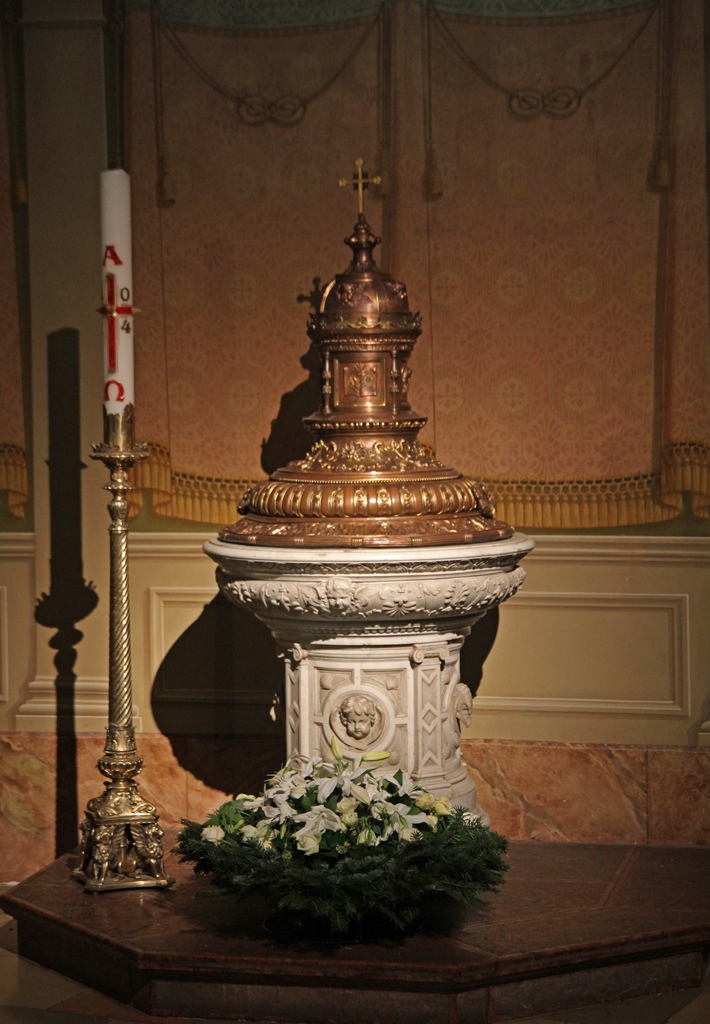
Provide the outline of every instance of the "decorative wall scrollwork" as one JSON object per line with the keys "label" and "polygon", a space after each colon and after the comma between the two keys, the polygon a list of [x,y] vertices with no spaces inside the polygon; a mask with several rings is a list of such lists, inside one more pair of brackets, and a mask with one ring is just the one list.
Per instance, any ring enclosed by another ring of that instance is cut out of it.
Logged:
{"label": "decorative wall scrollwork", "polygon": [[441,36],[460,59],[484,84],[506,96],[509,111],[520,120],[529,120],[541,115],[557,119],[573,116],[578,110],[584,97],[605,80],[629,52],[645,30],[660,4],[661,0],[649,0],[646,16],[638,25],[619,54],[597,75],[581,88],[570,85],[555,86],[546,92],[530,86],[520,89],[509,89],[490,74],[464,48],[443,17],[442,5],[433,0],[427,0],[427,11],[433,14],[436,26]]}
{"label": "decorative wall scrollwork", "polygon": [[301,98],[294,96],[282,96],[272,102],[261,96],[250,96],[238,102],[237,108],[240,118],[247,124],[257,126],[270,120],[280,124],[291,125],[297,124],[304,117],[306,110],[306,102]]}
{"label": "decorative wall scrollwork", "polygon": [[376,16],[368,20],[363,31],[341,63],[327,79],[305,96],[283,95],[270,99],[262,95],[245,95],[221,81],[195,55],[178,32],[176,24],[168,21],[164,14],[160,0],[153,0],[151,7],[155,27],[162,35],[185,64],[202,82],[221,96],[234,103],[239,118],[247,125],[260,126],[270,121],[285,125],[294,125],[302,120],[310,103],[325,93],[340,77],[361,50],[375,27],[379,25],[379,20]]}

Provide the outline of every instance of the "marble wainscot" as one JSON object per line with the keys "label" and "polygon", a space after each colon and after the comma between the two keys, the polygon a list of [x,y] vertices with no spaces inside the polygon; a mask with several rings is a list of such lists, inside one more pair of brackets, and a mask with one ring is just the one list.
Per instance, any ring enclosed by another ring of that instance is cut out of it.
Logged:
{"label": "marble wainscot", "polygon": [[203,549],[218,564],[217,577],[221,591],[232,601],[247,608],[271,629],[285,662],[285,712],[288,755],[331,757],[331,739],[336,735],[346,755],[356,760],[367,750],[384,749],[392,753],[385,770],[404,769],[436,795],[450,794],[455,802],[489,820],[477,802],[475,782],[469,776],[461,756],[461,725],[471,722],[472,694],[459,675],[460,648],[475,623],[489,610],[516,593],[526,574],[518,562],[533,548],[533,541],[518,533],[509,539],[429,548],[314,549],[244,546],[218,540],[209,541]]}

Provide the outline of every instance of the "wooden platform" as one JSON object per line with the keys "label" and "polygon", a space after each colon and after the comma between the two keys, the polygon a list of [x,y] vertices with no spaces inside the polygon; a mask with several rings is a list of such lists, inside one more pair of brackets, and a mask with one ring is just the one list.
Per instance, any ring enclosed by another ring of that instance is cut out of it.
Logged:
{"label": "wooden platform", "polygon": [[170,858],[177,884],[168,891],[149,890],[90,894],[69,877],[75,857],[65,856],[0,898],[0,905],[18,921],[19,953],[153,1015],[345,1024],[432,1024],[488,1024],[597,1002],[699,985],[710,948],[710,849],[696,849],[515,842],[510,844],[511,871],[501,893],[462,913],[460,923],[449,935],[423,931],[400,941],[343,944],[278,942],[266,932],[254,906],[237,907],[229,897],[194,898],[206,883]]}

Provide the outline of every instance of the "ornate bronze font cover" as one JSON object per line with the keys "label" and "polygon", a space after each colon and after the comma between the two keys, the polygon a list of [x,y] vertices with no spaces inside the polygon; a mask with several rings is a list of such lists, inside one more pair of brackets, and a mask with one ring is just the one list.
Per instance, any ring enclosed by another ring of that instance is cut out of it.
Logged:
{"label": "ornate bronze font cover", "polygon": [[[400,547],[488,541],[512,536],[514,528],[496,518],[486,486],[441,463],[417,438],[427,419],[412,409],[409,399],[411,372],[408,361],[421,330],[421,315],[410,312],[406,286],[378,268],[372,252],[378,243],[361,211],[351,235],[344,241],[353,250],[350,265],[326,286],[318,312],[310,317],[307,330],[321,357],[322,399],[320,409],[302,420],[316,439],[305,458],[291,462],[245,493],[240,506],[241,520],[221,531],[220,540],[242,544],[315,547]],[[361,161],[357,161],[362,196]]]}

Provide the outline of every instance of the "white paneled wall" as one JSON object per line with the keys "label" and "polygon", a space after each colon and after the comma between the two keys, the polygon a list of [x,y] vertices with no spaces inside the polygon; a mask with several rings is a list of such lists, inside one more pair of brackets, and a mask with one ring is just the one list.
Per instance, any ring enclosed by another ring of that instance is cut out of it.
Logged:
{"label": "white paneled wall", "polygon": [[[700,538],[540,536],[535,551],[523,562],[529,574],[522,591],[501,609],[497,638],[485,662],[468,736],[572,742],[710,745],[710,732],[702,729],[710,714],[710,541]],[[239,678],[240,650],[213,650],[210,646],[231,647],[232,638],[214,629],[213,616],[191,645],[186,641],[217,595],[212,562],[200,550],[206,534],[136,534],[130,538],[134,704],[137,723],[146,732],[160,731],[151,709],[151,700],[181,704],[189,728],[192,707],[197,731],[208,727],[205,711],[214,704],[230,729],[245,715],[253,732],[270,709],[276,677],[273,653],[264,655],[269,668],[259,673],[258,646],[252,647],[245,678]],[[0,547],[0,730],[50,731],[53,727],[53,678],[34,676],[32,648],[47,643],[52,633],[34,624],[33,551],[30,535],[4,535]],[[77,724],[79,731],[102,731],[108,681],[99,675],[81,676],[81,643],[77,663]],[[183,648],[192,659],[183,676],[164,672],[169,656],[179,671]],[[257,628],[244,623],[236,644],[252,644]],[[238,692],[233,692],[219,666],[236,673]],[[91,615],[79,627],[86,633],[94,628]]]}

